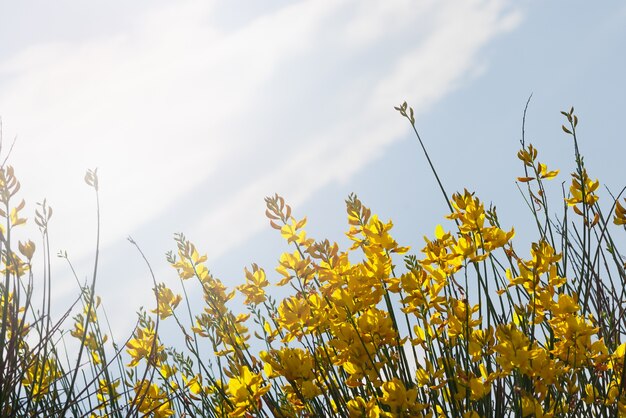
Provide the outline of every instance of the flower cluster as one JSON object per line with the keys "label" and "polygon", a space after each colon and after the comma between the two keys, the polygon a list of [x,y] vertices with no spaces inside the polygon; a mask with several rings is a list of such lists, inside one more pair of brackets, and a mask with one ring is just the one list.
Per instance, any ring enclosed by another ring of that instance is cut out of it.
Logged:
{"label": "flower cluster", "polygon": [[[393,223],[371,212],[355,194],[346,199],[347,245],[312,238],[306,231],[307,218],[296,218],[281,196],[266,197],[266,215],[289,249],[280,254],[272,271],[254,264],[244,269],[242,283],[231,289],[207,269],[207,257],[181,233],[175,236],[177,250],[166,255],[182,291],[154,280],[154,307],[140,310],[132,334],[120,347],[99,327],[103,309],[94,284],[82,286],[70,335],[77,346],[76,362],[63,362],[53,338],[61,324],[50,321],[50,305],[44,296],[44,318],[31,317],[35,309],[23,292],[32,288],[33,241],[19,242],[17,252],[11,251],[11,229],[24,223],[22,202],[12,203],[19,186],[12,169],[0,167],[0,218],[5,221],[0,231],[4,282],[0,284],[0,415],[69,415],[97,417],[145,416],[163,418],[173,416],[250,417],[462,417],[467,418],[508,416],[533,417],[597,416],[626,417],[626,318],[623,307],[626,265],[613,234],[625,232],[626,211],[621,194],[612,199],[608,215],[603,211],[598,180],[592,180],[579,152],[576,131],[578,120],[572,109],[563,113],[569,124],[562,129],[574,139],[576,168],[571,176],[570,193],[559,200],[564,212],[562,221],[551,215],[546,184],[560,174],[539,160],[538,148],[524,142],[517,155],[524,168],[518,181],[523,187],[538,235],[526,251],[514,245],[515,229],[501,225],[497,211],[467,189],[449,196],[450,211],[415,253],[393,239]],[[47,255],[47,224],[53,211],[44,202],[36,215]],[[414,111],[405,104],[396,109],[415,126]],[[87,172],[86,181],[98,193],[96,170]],[[181,332],[177,342],[162,326]]]}

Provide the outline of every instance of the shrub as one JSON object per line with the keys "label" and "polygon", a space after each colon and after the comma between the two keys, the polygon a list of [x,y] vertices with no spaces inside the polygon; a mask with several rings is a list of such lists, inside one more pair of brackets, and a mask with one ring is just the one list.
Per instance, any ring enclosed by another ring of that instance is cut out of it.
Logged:
{"label": "shrub", "polygon": [[[306,218],[296,218],[281,196],[266,197],[268,223],[292,246],[278,260],[276,285],[285,288],[278,300],[267,291],[271,283],[264,269],[255,264],[244,270],[245,282],[232,291],[208,271],[205,256],[181,234],[175,235],[177,250],[166,257],[179,276],[183,291],[190,280],[200,283],[204,309],[193,315],[190,300],[154,280],[155,309],[139,312],[137,327],[122,348],[108,339],[100,324],[100,300],[96,295],[97,259],[91,284],[83,285],[74,305],[56,322],[51,319],[49,267],[44,268],[43,298],[39,309],[33,299],[33,241],[13,243],[11,231],[27,220],[20,217],[25,202],[15,204],[20,186],[11,167],[0,166],[0,215],[4,220],[1,243],[4,281],[0,286],[0,410],[3,416],[131,416],[289,417],[332,416],[353,417],[626,416],[625,342],[626,326],[623,304],[626,279],[624,260],[612,235],[626,230],[626,210],[622,194],[600,201],[599,182],[589,175],[579,151],[574,109],[564,113],[563,131],[572,139],[575,163],[568,192],[558,199],[561,216],[551,215],[545,184],[559,174],[539,161],[538,149],[522,140],[518,157],[524,169],[519,179],[537,233],[528,258],[519,256],[513,244],[514,228],[501,226],[496,211],[467,190],[448,196],[417,132],[412,109],[405,103],[396,108],[411,124],[449,207],[452,231],[438,225],[417,256],[392,238],[392,221],[383,221],[352,194],[346,202],[351,247],[346,250],[327,240],[316,241],[305,234]],[[43,201],[34,218],[43,236],[43,266],[49,266],[47,226],[53,210]],[[79,347],[72,360],[60,343],[69,338],[59,328],[77,308],[70,334]],[[160,321],[173,321],[180,331],[183,343],[165,342],[174,336],[159,334]],[[98,193],[98,173],[88,170],[86,181]],[[246,310],[234,307],[233,298],[240,298]]]}

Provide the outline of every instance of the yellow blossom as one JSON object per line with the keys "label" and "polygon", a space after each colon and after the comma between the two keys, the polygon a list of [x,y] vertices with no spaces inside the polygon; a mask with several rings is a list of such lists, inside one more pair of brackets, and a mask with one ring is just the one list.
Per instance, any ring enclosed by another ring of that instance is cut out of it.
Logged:
{"label": "yellow blossom", "polygon": [[376,403],[375,399],[372,398],[367,401],[365,401],[362,397],[358,396],[356,398],[352,399],[347,402],[347,406],[349,415],[349,418],[380,418],[382,411]]}
{"label": "yellow blossom", "polygon": [[613,220],[614,224],[619,225],[626,225],[626,208],[618,201],[620,200],[616,200],[615,205],[615,214]]}
{"label": "yellow blossom", "polygon": [[56,363],[53,359],[32,358],[26,370],[22,383],[29,391],[31,396],[36,400],[40,400],[42,397],[50,392],[51,387],[57,379],[59,379],[62,375]]}
{"label": "yellow blossom", "polygon": [[256,410],[258,400],[270,390],[270,386],[265,384],[262,377],[258,374],[252,373],[247,366],[243,366],[238,370],[238,374],[233,376],[228,383],[228,390],[230,399],[235,408],[230,414],[231,417],[239,417],[244,415],[248,411],[252,411]]}
{"label": "yellow blossom", "polygon": [[156,296],[157,294],[158,308],[150,312],[158,313],[161,320],[162,320],[172,315],[174,310],[178,305],[181,302],[182,298],[180,295],[174,295],[171,289],[167,288],[164,283],[160,283],[155,290]]}
{"label": "yellow blossom", "polygon": [[146,327],[138,327],[135,331],[134,337],[128,341],[126,345],[128,354],[130,355],[132,359],[128,366],[133,367],[137,365],[142,359],[147,359],[152,364],[159,364],[159,358],[164,349],[163,345],[159,343],[157,336],[152,324],[148,324]]}
{"label": "yellow blossom", "polygon": [[134,400],[134,403],[140,413],[147,415],[150,415],[155,418],[166,418],[172,416],[175,412],[171,408],[171,402],[164,391],[162,391],[156,383],[151,383],[145,380],[136,383],[134,389],[136,393]]}
{"label": "yellow blossom", "polygon": [[575,207],[575,211],[579,214],[581,214],[580,210],[576,211],[576,205],[580,203],[584,203],[589,206],[591,206],[598,200],[598,196],[595,193],[599,186],[599,180],[592,181],[588,176],[586,169],[583,169],[582,174],[574,173],[572,175],[572,183],[570,187],[570,198],[566,199],[567,205]]}
{"label": "yellow blossom", "polygon": [[266,299],[264,288],[268,286],[269,284],[264,270],[253,263],[252,268],[252,272],[248,271],[248,269],[245,269],[246,284],[238,286],[238,290],[245,295],[246,298],[244,302],[247,305],[252,304],[256,305],[264,302]]}

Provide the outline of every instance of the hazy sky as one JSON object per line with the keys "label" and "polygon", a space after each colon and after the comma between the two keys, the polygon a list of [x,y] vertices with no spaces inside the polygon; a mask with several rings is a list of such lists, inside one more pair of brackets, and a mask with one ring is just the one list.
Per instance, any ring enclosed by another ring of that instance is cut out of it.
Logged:
{"label": "hazy sky", "polygon": [[[151,282],[141,258],[125,239],[131,234],[149,257],[160,281],[175,283],[175,272],[165,263],[164,252],[176,248],[171,234],[182,231],[208,254],[210,269],[230,286],[242,282],[244,266],[257,261],[270,272],[283,246],[280,235],[270,229],[264,216],[264,197],[278,192],[292,205],[297,216],[308,216],[311,236],[342,241],[345,224],[344,200],[352,191],[383,218],[394,218],[398,240],[418,251],[424,234],[430,235],[447,210],[407,123],[392,108],[406,99],[415,109],[420,131],[450,192],[467,187],[498,206],[504,225],[516,225],[528,219],[514,181],[522,172],[515,155],[519,145],[522,111],[529,94],[534,93],[527,120],[528,139],[537,146],[550,167],[561,168],[561,182],[573,168],[571,143],[561,131],[561,111],[574,104],[580,117],[581,144],[590,172],[614,190],[626,183],[623,161],[626,149],[621,126],[626,105],[626,6],[622,2],[458,1],[369,1],[329,0],[248,2],[236,1],[37,1],[3,2],[0,13],[0,107],[5,145],[18,137],[10,162],[20,180],[29,216],[44,197],[55,210],[51,226],[52,252],[66,249],[79,268],[81,280],[89,274],[95,239],[95,200],[83,179],[85,169],[98,167],[101,187],[102,229],[102,260],[98,289],[115,323],[125,323],[139,305],[151,305]],[[58,261],[54,271],[55,293],[60,300],[76,294],[77,288],[66,267]]]}

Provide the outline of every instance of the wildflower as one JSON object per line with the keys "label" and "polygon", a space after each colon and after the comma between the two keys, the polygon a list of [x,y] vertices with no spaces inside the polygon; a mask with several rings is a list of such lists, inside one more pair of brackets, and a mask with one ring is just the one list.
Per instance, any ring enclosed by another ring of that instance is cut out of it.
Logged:
{"label": "wildflower", "polygon": [[[490,252],[494,251],[496,249],[504,247],[515,235],[514,228],[507,232],[497,227],[494,226],[483,229],[482,234],[482,247],[485,251]],[[472,261],[480,261],[480,258],[476,258]]]}
{"label": "wildflower", "polygon": [[171,408],[171,402],[168,398],[166,393],[155,383],[151,383],[147,380],[143,380],[136,383],[134,389],[136,393],[134,403],[140,413],[144,414],[144,416],[149,415],[155,418],[166,418],[171,416],[175,413]]}
{"label": "wildflower", "polygon": [[148,325],[142,328],[136,328],[134,337],[126,343],[127,353],[131,356],[132,360],[128,365],[130,367],[134,367],[143,359],[147,359],[152,364],[159,364],[159,358],[164,349],[163,345],[159,343],[158,338],[153,326],[150,322]]}
{"label": "wildflower", "polygon": [[263,385],[263,378],[258,374],[252,373],[246,365],[239,368],[237,375],[232,376],[228,383],[228,390],[230,399],[236,408],[230,414],[231,417],[239,417],[244,415],[247,411],[256,410],[259,399],[270,390],[270,385]]}
{"label": "wildflower", "polygon": [[289,223],[285,223],[285,225],[280,228],[282,237],[286,239],[289,244],[293,242],[299,245],[307,246],[311,244],[313,240],[306,238],[306,233],[303,229],[307,222],[306,217],[299,221],[296,221],[292,216]]}
{"label": "wildflower", "polygon": [[367,401],[365,401],[362,397],[358,396],[356,398],[352,399],[347,402],[347,406],[349,415],[349,418],[379,418],[382,414],[381,408],[377,405],[376,400],[372,398]]}
{"label": "wildflower", "polygon": [[180,233],[176,238],[179,250],[178,252],[179,258],[178,262],[172,256],[171,264],[178,272],[179,276],[182,280],[186,280],[192,277],[197,276],[203,282],[209,274],[207,269],[203,264],[207,259],[207,255],[200,255],[194,244],[186,240]]}
{"label": "wildflower", "polygon": [[[549,171],[546,165],[542,163],[535,164],[537,155],[537,149],[532,146],[534,145],[530,144],[526,147],[519,151],[517,155],[519,159],[523,161],[525,166],[532,168],[536,175],[540,179],[551,179],[555,178],[558,174],[560,170],[555,170]],[[518,181],[523,182],[528,182],[535,179],[535,177],[518,177]]]}
{"label": "wildflower", "polygon": [[196,375],[190,378],[183,374],[182,378],[186,388],[191,392],[191,394],[196,396],[202,394],[204,390],[202,383],[202,375]]}
{"label": "wildflower", "polygon": [[529,350],[530,342],[527,336],[511,324],[497,326],[496,332],[497,344],[493,347],[497,354],[496,360],[502,367],[504,371],[508,372],[514,369],[520,369],[524,374],[530,370],[531,351]]}
{"label": "wildflower", "polygon": [[602,346],[591,342],[591,337],[597,334],[599,328],[593,327],[589,321],[577,314],[570,314],[557,317],[549,321],[554,333],[556,340],[554,348],[551,352],[560,359],[574,367],[580,367],[586,365],[588,360],[592,359],[602,351]]}
{"label": "wildflower", "polygon": [[275,270],[284,277],[276,284],[279,286],[283,286],[289,283],[294,277],[298,277],[302,282],[303,284],[307,284],[314,271],[310,263],[311,261],[308,257],[303,259],[299,251],[296,251],[292,253],[284,253],[280,256],[279,265]]}
{"label": "wildflower", "polygon": [[29,261],[31,260],[34,254],[35,248],[35,244],[30,240],[26,241],[28,242],[22,243],[20,240],[18,243],[18,248],[21,254],[25,256]]}
{"label": "wildflower", "polygon": [[517,157],[523,162],[525,166],[532,167],[538,153],[536,148],[531,144],[517,152]]}
{"label": "wildflower", "polygon": [[256,264],[252,264],[252,272],[245,269],[246,284],[239,286],[238,290],[246,296],[244,303],[247,305],[252,304],[256,305],[265,302],[266,298],[264,288],[269,285],[264,269],[259,268]]}
{"label": "wildflower", "polygon": [[39,400],[45,395],[49,393],[55,381],[62,376],[54,359],[48,358],[33,358],[29,363],[24,377],[22,380],[22,384],[28,388],[32,397],[37,400]]}
{"label": "wildflower", "polygon": [[619,225],[626,225],[626,208],[618,201],[620,200],[616,200],[615,205],[615,214],[613,220],[614,224]]}
{"label": "wildflower", "polygon": [[416,401],[417,397],[417,389],[407,389],[399,379],[395,378],[390,381],[383,383],[382,388],[382,403],[390,407],[393,416],[414,416],[422,410],[426,409],[427,405],[421,404]]}
{"label": "wildflower", "polygon": [[249,314],[241,314],[236,317],[230,312],[224,317],[220,318],[215,329],[217,338],[227,347],[227,351],[237,351],[248,347],[247,341],[248,341],[250,337],[248,329],[245,325],[245,322],[249,316]]}
{"label": "wildflower", "polygon": [[553,413],[545,413],[545,412],[539,400],[527,394],[524,394],[521,399],[522,409],[522,417],[526,418],[532,416],[536,418],[549,418],[553,417]]}
{"label": "wildflower", "polygon": [[367,343],[372,342],[377,346],[381,346],[386,344],[390,345],[394,343],[396,338],[397,334],[394,328],[393,323],[387,312],[373,307],[371,307],[361,314],[357,320],[357,326],[359,334],[362,340]]}
{"label": "wildflower", "polygon": [[588,176],[586,169],[583,168],[582,175],[577,173],[572,173],[572,183],[570,187],[570,193],[571,197],[565,200],[569,206],[574,206],[574,210],[577,214],[582,215],[582,212],[575,206],[580,203],[582,203],[591,206],[599,199],[595,192],[599,186],[599,180],[592,181]]}
{"label": "wildflower", "polygon": [[313,323],[313,319],[311,317],[311,309],[306,299],[299,297],[291,297],[283,300],[278,309],[278,316],[277,320],[280,326],[289,332],[287,335],[287,340],[291,339],[295,336],[301,336],[305,332],[307,327]]}
{"label": "wildflower", "polygon": [[455,193],[452,198],[452,205],[454,209],[453,213],[447,216],[448,219],[456,220],[460,221],[459,231],[463,233],[476,232],[480,232],[484,226],[485,216],[484,206],[482,202],[466,189],[463,194]]}
{"label": "wildflower", "polygon": [[282,376],[288,381],[293,388],[290,387],[291,391],[296,390],[306,399],[310,399],[322,393],[316,383],[316,374],[314,368],[314,358],[310,353],[298,348],[288,348],[286,347],[279,350],[264,351],[260,353],[261,359],[265,362],[264,371],[268,377],[275,377]]}
{"label": "wildflower", "polygon": [[110,383],[107,379],[98,379],[98,385],[97,398],[100,403],[102,408],[108,401],[108,399],[116,399],[119,395],[117,389],[121,383],[121,379],[117,379]]}
{"label": "wildflower", "polygon": [[467,331],[472,332],[473,327],[480,325],[482,321],[481,318],[472,319],[472,315],[479,311],[479,305],[472,306],[468,306],[467,302],[463,300],[459,300],[451,298],[448,304],[448,334],[450,337],[461,336],[467,339]]}
{"label": "wildflower", "polygon": [[[89,331],[85,336],[84,323],[84,318],[82,314],[78,314],[75,318],[74,329],[69,333],[74,337],[81,341],[84,341],[84,345],[93,351],[98,350],[101,345],[97,335],[94,331]],[[105,343],[108,339],[107,335],[102,336],[102,343]]]}
{"label": "wildflower", "polygon": [[424,267],[428,268],[431,266],[436,266],[433,268],[439,268],[444,276],[453,274],[462,268],[463,258],[464,251],[458,252],[454,250],[458,243],[453,238],[450,233],[445,233],[439,224],[435,231],[436,239],[430,241],[427,237],[423,237],[427,245],[421,250],[425,257],[421,262]]}
{"label": "wildflower", "polygon": [[157,297],[157,301],[158,305],[157,309],[150,311],[153,313],[158,313],[161,320],[162,320],[172,315],[174,310],[178,305],[181,302],[182,298],[179,294],[175,296],[171,289],[167,288],[164,283],[160,283],[155,290],[154,288]]}
{"label": "wildflower", "polygon": [[471,335],[469,340],[468,351],[471,356],[473,361],[480,361],[481,356],[493,354],[494,338],[494,334],[493,327],[489,327],[484,329],[475,329],[471,331]]}
{"label": "wildflower", "polygon": [[489,379],[485,370],[484,365],[481,365],[481,377],[472,377],[469,382],[470,390],[470,399],[474,400],[478,400],[484,397],[490,392],[491,388],[491,383]]}
{"label": "wildflower", "polygon": [[10,251],[6,252],[3,251],[2,258],[2,262],[4,265],[4,269],[0,270],[0,274],[4,275],[7,274],[13,275],[17,277],[23,276],[26,272],[30,270],[30,266],[29,263],[25,262],[19,257],[14,253]]}
{"label": "wildflower", "polygon": [[347,323],[337,323],[332,325],[332,333],[334,337],[329,343],[336,353],[332,359],[333,363],[342,366],[344,370],[349,376],[345,383],[350,387],[357,387],[363,385],[363,378],[367,379],[375,385],[380,385],[379,369],[383,366],[380,362],[374,361],[375,355],[378,349],[378,345],[373,341],[365,341],[360,339],[359,331],[353,324]]}
{"label": "wildflower", "polygon": [[558,174],[560,170],[556,170],[548,171],[547,167],[545,164],[539,163],[538,168],[539,178],[544,179],[551,179],[555,178]]}
{"label": "wildflower", "polygon": [[175,375],[178,370],[177,370],[176,366],[171,366],[165,363],[163,363],[160,368],[160,372],[161,376],[165,379],[169,379],[174,375]]}
{"label": "wildflower", "polygon": [[417,315],[425,308],[429,305],[430,299],[430,294],[431,282],[428,275],[424,269],[420,268],[401,275],[399,282],[399,291],[400,287],[405,292],[406,296],[402,301],[405,306],[402,310],[406,313],[414,313]]}
{"label": "wildflower", "polygon": [[22,199],[19,205],[11,209],[9,217],[10,222],[11,226],[16,226],[27,223],[27,218],[21,218],[19,217],[19,213],[25,206],[25,201],[23,200]]}
{"label": "wildflower", "polygon": [[386,251],[402,254],[408,251],[408,247],[400,247],[388,232],[393,228],[393,223],[389,220],[386,224],[379,220],[377,215],[373,215],[363,227],[362,232],[367,241],[368,246],[377,246]]}

